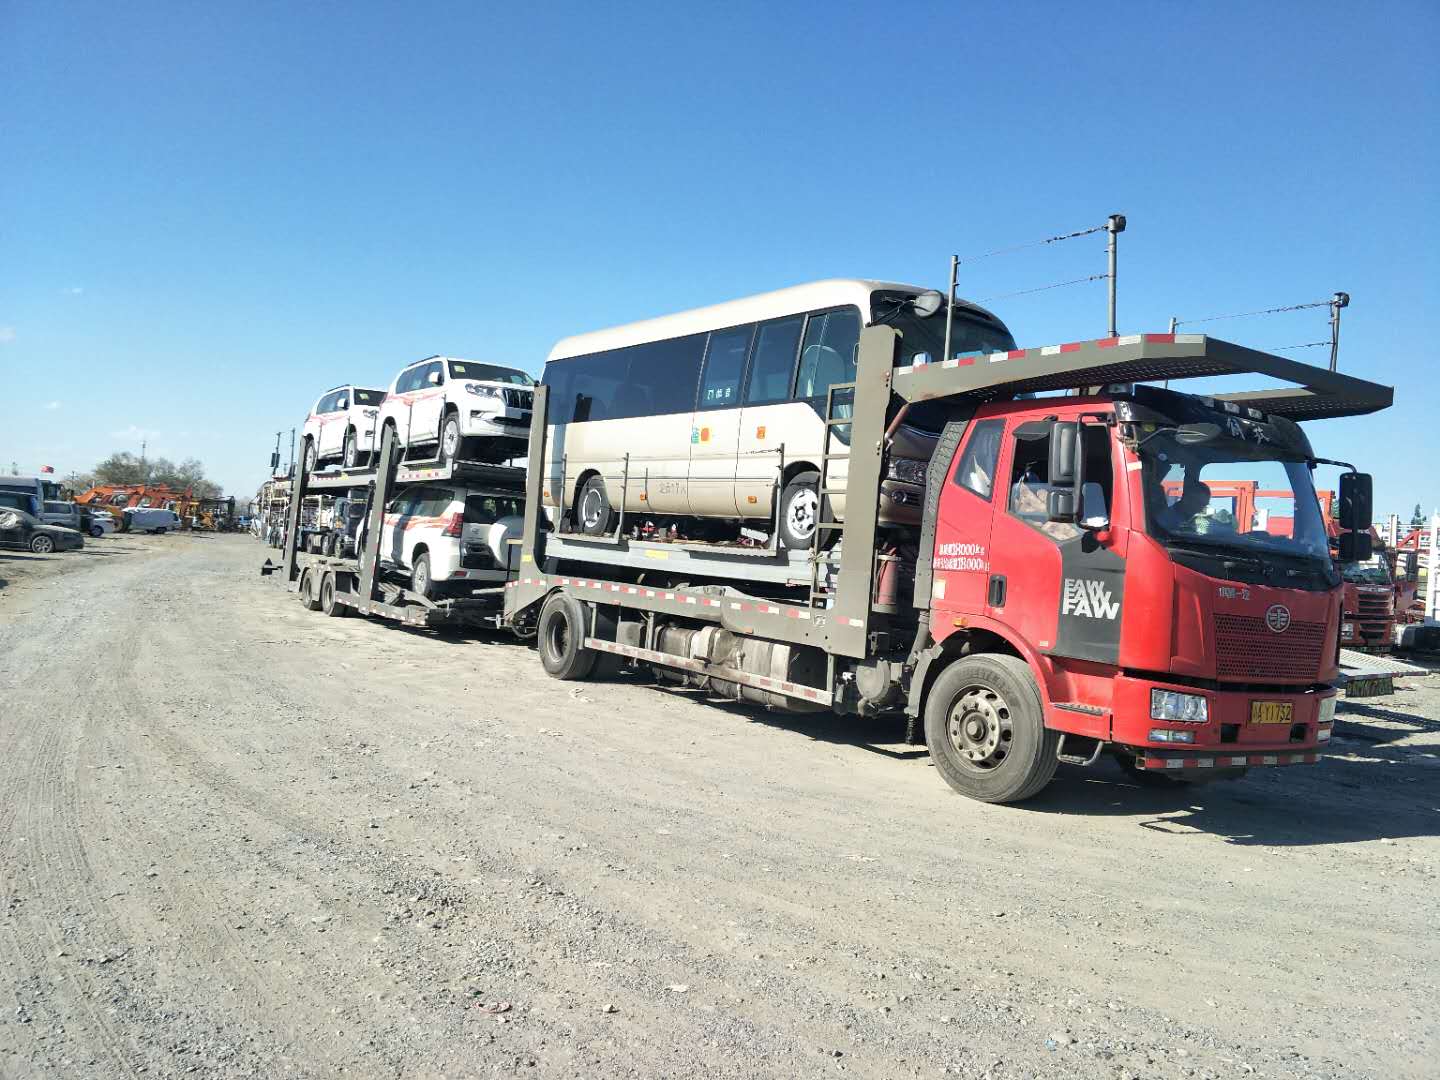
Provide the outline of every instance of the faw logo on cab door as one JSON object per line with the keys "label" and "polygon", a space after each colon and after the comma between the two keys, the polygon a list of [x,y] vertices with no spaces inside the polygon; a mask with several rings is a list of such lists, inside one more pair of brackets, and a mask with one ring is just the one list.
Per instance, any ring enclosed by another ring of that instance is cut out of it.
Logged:
{"label": "faw logo on cab door", "polygon": [[1113,600],[1111,591],[1103,582],[1089,579],[1065,578],[1063,584],[1061,614],[1087,618],[1113,620],[1119,615],[1120,602]]}

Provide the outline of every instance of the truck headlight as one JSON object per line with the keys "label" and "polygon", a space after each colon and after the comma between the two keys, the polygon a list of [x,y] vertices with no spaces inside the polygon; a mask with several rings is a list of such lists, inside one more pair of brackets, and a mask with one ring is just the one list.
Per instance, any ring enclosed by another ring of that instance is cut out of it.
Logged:
{"label": "truck headlight", "polygon": [[1175,722],[1196,723],[1206,723],[1208,719],[1208,703],[1206,697],[1158,689],[1151,689],[1151,719]]}
{"label": "truck headlight", "polygon": [[1331,696],[1321,700],[1319,704],[1317,724],[1322,725],[1333,724],[1338,700],[1337,696]]}
{"label": "truck headlight", "polygon": [[472,395],[483,398],[497,398],[501,396],[501,392],[497,388],[470,383],[465,383],[465,390]]}
{"label": "truck headlight", "polygon": [[920,485],[925,484],[927,467],[926,463],[911,459],[892,457],[888,463],[887,472],[887,478],[911,484]]}

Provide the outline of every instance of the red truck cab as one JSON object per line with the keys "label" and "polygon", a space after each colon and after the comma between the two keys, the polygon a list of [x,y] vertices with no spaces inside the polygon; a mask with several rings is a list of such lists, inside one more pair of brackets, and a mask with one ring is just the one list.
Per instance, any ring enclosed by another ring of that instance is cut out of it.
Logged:
{"label": "red truck cab", "polygon": [[[1109,742],[1127,768],[1195,778],[1236,773],[1249,766],[1311,762],[1331,734],[1342,591],[1312,480],[1313,454],[1297,424],[1244,406],[1142,386],[1125,386],[1112,393],[1013,400],[981,405],[965,423],[937,502],[930,626],[935,641],[968,652],[1010,651],[1028,664],[1039,690],[1046,727],[1062,733],[1061,760],[1092,759]],[[950,733],[951,764],[966,771],[996,768],[1008,751],[1003,717],[980,710]],[[1284,527],[1215,509],[1206,480],[1246,475],[1287,501]]]}

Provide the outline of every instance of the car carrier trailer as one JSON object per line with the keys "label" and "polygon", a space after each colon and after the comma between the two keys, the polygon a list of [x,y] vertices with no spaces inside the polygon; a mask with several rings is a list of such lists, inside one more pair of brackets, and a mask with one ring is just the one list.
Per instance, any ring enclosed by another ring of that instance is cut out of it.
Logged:
{"label": "car carrier trailer", "polygon": [[[521,570],[505,587],[503,622],[525,638],[535,637],[546,672],[561,679],[587,679],[604,653],[724,697],[782,709],[907,716],[911,742],[922,735],[943,778],[964,795],[994,803],[1022,800],[1046,786],[1060,761],[1090,765],[1107,748],[1133,773],[1189,780],[1240,775],[1250,767],[1313,763],[1332,732],[1341,584],[1327,558],[1271,557],[1160,542],[1147,532],[1144,477],[1160,443],[1278,447],[1305,466],[1305,491],[1314,499],[1308,466],[1317,461],[1296,421],[1370,413],[1392,403],[1388,387],[1200,335],[1148,334],[957,358],[915,367],[895,367],[899,333],[883,324],[862,330],[855,382],[831,387],[825,404],[826,425],[848,431],[848,449],[834,439],[821,464],[822,504],[830,460],[849,457],[845,521],[821,521],[812,553],[726,552],[712,546],[572,535],[545,528],[547,387],[537,387],[532,418]],[[929,467],[917,557],[909,567],[877,515],[887,442],[899,411],[924,402],[946,402],[951,413]],[[1045,441],[1049,472],[1042,524],[1007,513],[1009,450],[991,460],[987,499],[978,499],[958,470],[985,421],[1001,422],[1005,439]],[[1283,388],[1198,397],[1136,383],[1252,373],[1289,384]],[[1341,477],[1341,512],[1352,551],[1369,525],[1369,477],[1352,470]],[[1085,460],[1095,446],[1115,456],[1111,490],[1085,480]],[[1064,541],[1045,534],[1051,523],[1067,528]]]}
{"label": "car carrier trailer", "polygon": [[[338,618],[357,611],[421,628],[498,627],[504,587],[476,588],[467,596],[436,600],[384,578],[379,556],[386,507],[400,490],[411,485],[442,482],[484,485],[489,489],[522,493],[524,472],[518,468],[463,461],[409,464],[401,462],[402,453],[393,429],[387,429],[374,465],[365,468],[309,473],[304,460],[298,464],[284,536],[282,561],[278,566],[267,561],[261,569],[265,576],[281,570],[286,583],[295,587],[305,608]],[[354,558],[305,550],[311,530],[306,525],[303,508],[313,496],[333,497],[341,494],[366,501],[366,525],[359,538]]]}

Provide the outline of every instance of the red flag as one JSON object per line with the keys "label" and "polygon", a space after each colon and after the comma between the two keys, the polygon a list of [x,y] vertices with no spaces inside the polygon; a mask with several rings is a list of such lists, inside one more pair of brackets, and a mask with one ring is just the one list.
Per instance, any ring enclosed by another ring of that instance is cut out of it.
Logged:
{"label": "red flag", "polygon": [[41,473],[53,474],[55,470],[52,466],[45,465],[41,467]]}

